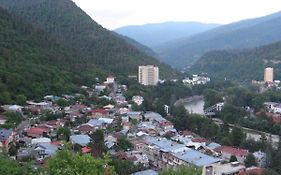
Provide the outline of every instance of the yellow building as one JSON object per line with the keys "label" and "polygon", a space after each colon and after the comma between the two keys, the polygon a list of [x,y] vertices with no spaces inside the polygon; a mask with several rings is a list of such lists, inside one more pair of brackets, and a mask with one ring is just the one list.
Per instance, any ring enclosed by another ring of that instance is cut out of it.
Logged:
{"label": "yellow building", "polygon": [[138,80],[140,84],[145,85],[157,85],[159,80],[159,68],[152,65],[149,65],[145,66],[139,66],[138,71]]}
{"label": "yellow building", "polygon": [[267,67],[266,69],[265,67],[264,74],[264,82],[271,83],[274,81],[274,72],[273,68],[269,67]]}

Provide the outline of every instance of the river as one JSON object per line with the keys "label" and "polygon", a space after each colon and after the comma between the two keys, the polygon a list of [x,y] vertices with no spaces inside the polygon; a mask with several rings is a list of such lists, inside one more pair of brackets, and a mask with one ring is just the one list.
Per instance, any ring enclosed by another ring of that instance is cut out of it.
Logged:
{"label": "river", "polygon": [[[204,101],[203,97],[199,96],[200,97],[196,96],[197,97],[193,98],[192,97],[185,101],[184,105],[185,109],[189,111],[190,113],[199,114],[203,114],[204,112]],[[242,130],[246,133],[247,139],[253,139],[257,141],[260,140],[262,133],[263,135],[264,133],[268,140],[271,140],[273,146],[276,147],[278,144],[279,140],[279,136],[277,135],[272,135],[268,133],[261,132],[256,130],[254,130],[247,128],[242,127]],[[220,125],[222,122],[221,120],[214,118],[213,117],[214,122]],[[232,126],[231,127],[232,129]]]}
{"label": "river", "polygon": [[196,114],[203,114],[204,112],[204,101],[203,97],[199,97],[201,98],[197,98],[188,102],[184,104],[185,109],[189,111],[188,112]]}

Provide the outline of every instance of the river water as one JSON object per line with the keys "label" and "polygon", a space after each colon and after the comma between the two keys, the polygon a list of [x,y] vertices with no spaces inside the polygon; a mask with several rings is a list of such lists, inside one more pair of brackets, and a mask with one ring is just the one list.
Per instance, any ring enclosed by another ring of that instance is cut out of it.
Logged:
{"label": "river water", "polygon": [[204,112],[204,102],[203,98],[199,98],[201,99],[198,99],[188,102],[184,105],[185,109],[188,110],[189,113],[199,114],[203,114]]}
{"label": "river water", "polygon": [[[196,98],[193,100],[191,100],[185,103],[184,106],[187,111],[188,109],[188,112],[196,114],[203,114],[204,112],[204,99],[202,98]],[[261,136],[261,134],[259,131],[244,129],[243,127],[242,130],[246,133],[247,139],[253,139],[257,141],[260,140]],[[265,133],[266,136],[268,140],[271,140],[273,146],[276,147],[279,141],[279,136],[275,135],[272,135],[268,133]]]}

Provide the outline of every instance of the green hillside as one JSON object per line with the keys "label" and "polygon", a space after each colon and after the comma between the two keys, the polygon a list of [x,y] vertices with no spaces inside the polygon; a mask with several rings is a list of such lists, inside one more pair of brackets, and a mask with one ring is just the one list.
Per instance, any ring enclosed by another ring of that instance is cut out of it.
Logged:
{"label": "green hillside", "polygon": [[186,66],[189,66],[196,62],[203,54],[209,51],[227,49],[241,49],[258,47],[264,45],[273,43],[281,40],[281,12],[259,18],[247,20],[242,21],[222,26],[190,37],[177,40],[169,42],[160,46],[155,50],[163,59],[161,60],[175,67],[182,68]]}
{"label": "green hillside", "polygon": [[91,68],[92,66],[96,66],[114,74],[114,75],[127,77],[130,74],[137,74],[137,66],[141,64],[149,64],[160,65],[160,73],[164,76],[171,76],[176,74],[171,68],[163,64],[160,64],[157,60],[142,53],[122,39],[111,32],[105,29],[94,21],[84,12],[79,8],[70,0],[8,0],[0,0],[0,6],[1,6],[17,14],[57,39],[73,51],[79,56],[77,58],[85,68]]}
{"label": "green hillside", "polygon": [[237,50],[225,51],[227,50],[209,52],[204,55],[191,67],[191,71],[196,72],[204,72],[215,78],[223,79],[225,78],[233,80],[243,81],[258,80],[263,80],[263,72],[264,68],[270,66],[274,68],[275,79],[281,79],[281,42],[280,42],[269,45],[260,47],[254,49],[244,50]]}
{"label": "green hillside", "polygon": [[[61,93],[64,91],[69,92],[75,87],[74,83],[82,82],[82,77],[76,76],[72,76],[79,72],[79,70],[74,68],[78,67],[70,60],[75,60],[75,55],[71,55],[65,48],[43,32],[24,22],[17,17],[10,14],[1,8],[0,9],[0,78],[0,103],[5,102],[9,103],[16,99],[16,95],[23,94],[29,98],[33,98],[48,93]],[[64,65],[70,65],[67,67]]]}

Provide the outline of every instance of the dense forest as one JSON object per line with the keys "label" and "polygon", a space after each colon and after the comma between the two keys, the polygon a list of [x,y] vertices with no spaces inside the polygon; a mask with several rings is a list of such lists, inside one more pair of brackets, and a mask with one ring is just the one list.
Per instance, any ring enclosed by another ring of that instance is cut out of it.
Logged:
{"label": "dense forest", "polygon": [[29,98],[33,98],[48,93],[60,93],[65,90],[66,92],[74,89],[73,83],[77,83],[82,82],[82,77],[70,75],[76,75],[79,71],[78,69],[74,69],[75,65],[70,61],[75,59],[74,55],[67,51],[66,48],[58,43],[53,39],[40,30],[35,28],[30,24],[24,22],[16,16],[10,14],[1,8],[0,11],[0,41],[1,39],[0,48],[0,56],[1,60],[0,65],[0,76],[1,102],[6,102],[7,103],[12,102],[15,97],[14,95],[23,94]]}
{"label": "dense forest", "polygon": [[141,64],[149,64],[160,65],[160,69],[163,74],[168,75],[174,71],[165,65],[161,64],[155,59],[140,52],[136,48],[132,46],[112,32],[105,29],[94,21],[73,2],[69,0],[62,0],[58,1],[48,0],[0,0],[0,6],[1,6],[15,13],[21,17],[35,25],[62,42],[80,56],[77,59],[82,62],[82,66],[91,68],[94,64],[101,68],[117,74],[126,76],[129,74],[136,74],[137,66]]}
{"label": "dense forest", "polygon": [[160,66],[160,71],[162,76],[172,76],[177,73],[170,68],[158,62],[157,60],[142,53],[122,39],[111,32],[104,29],[96,23],[81,10],[71,1],[65,0],[56,1],[48,0],[17,0],[5,1],[0,0],[0,5],[0,37],[1,41],[0,46],[0,78],[0,103],[11,103],[15,102],[18,95],[23,95],[28,98],[38,98],[48,94],[55,94],[68,93],[74,91],[78,85],[90,85],[94,82],[96,77],[104,78],[106,75],[112,74],[122,79],[126,78],[129,74],[137,74],[137,66],[141,64],[152,64]]}
{"label": "dense forest", "polygon": [[259,80],[263,80],[263,72],[265,67],[270,66],[274,68],[275,79],[281,79],[281,70],[280,66],[281,60],[281,42],[280,42],[269,45],[260,47],[254,49],[244,50],[233,50],[213,51],[207,53],[191,67],[191,71],[202,72],[208,73],[212,77],[222,79],[228,79],[242,81]]}

